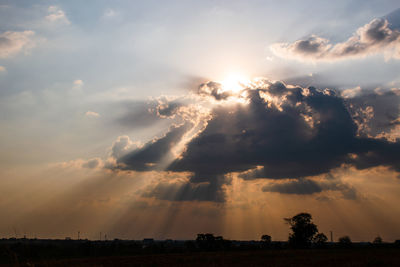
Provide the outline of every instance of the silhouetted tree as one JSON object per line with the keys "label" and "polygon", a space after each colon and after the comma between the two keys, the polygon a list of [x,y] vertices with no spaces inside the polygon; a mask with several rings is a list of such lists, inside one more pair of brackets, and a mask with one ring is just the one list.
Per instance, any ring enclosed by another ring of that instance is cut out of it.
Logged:
{"label": "silhouetted tree", "polygon": [[208,234],[199,234],[197,235],[196,242],[199,248],[204,249],[219,249],[230,246],[230,242],[226,240],[224,240],[222,236],[218,236],[216,237],[212,234],[206,233]]}
{"label": "silhouetted tree", "polygon": [[267,235],[262,235],[261,238],[262,244],[261,242],[261,247],[262,247],[266,248],[271,246],[271,236]]}
{"label": "silhouetted tree", "polygon": [[262,235],[261,237],[261,241],[265,243],[271,243],[271,236],[267,235]]}
{"label": "silhouetted tree", "polygon": [[339,244],[344,247],[348,247],[351,246],[352,242],[349,236],[342,236],[344,237],[340,237],[339,240]]}
{"label": "silhouetted tree", "polygon": [[215,238],[213,234],[208,233],[206,234],[198,234],[196,240],[196,241],[201,242],[203,241],[208,242],[214,242],[215,240]]}
{"label": "silhouetted tree", "polygon": [[377,245],[382,244],[383,241],[381,237],[379,236],[378,236],[373,240],[373,244]]}
{"label": "silhouetted tree", "polygon": [[291,218],[284,218],[285,222],[289,224],[292,232],[289,236],[289,244],[295,247],[306,247],[310,245],[315,235],[318,231],[317,227],[312,221],[312,216],[308,213],[300,213]]}
{"label": "silhouetted tree", "polygon": [[325,245],[328,239],[326,235],[323,233],[319,233],[315,235],[313,239],[313,243],[317,246],[321,247]]}
{"label": "silhouetted tree", "polygon": [[223,237],[221,236],[216,236],[215,239],[215,241],[223,241]]}

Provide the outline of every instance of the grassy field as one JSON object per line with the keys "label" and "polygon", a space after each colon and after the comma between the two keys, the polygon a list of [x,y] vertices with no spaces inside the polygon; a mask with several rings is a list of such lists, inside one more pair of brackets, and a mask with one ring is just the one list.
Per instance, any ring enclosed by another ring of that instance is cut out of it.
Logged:
{"label": "grassy field", "polygon": [[400,249],[396,248],[349,248],[347,249],[319,249],[297,250],[286,249],[282,250],[271,250],[216,252],[193,252],[182,254],[162,254],[110,257],[83,258],[75,259],[45,260],[43,261],[29,262],[29,266],[320,266],[400,266]]}

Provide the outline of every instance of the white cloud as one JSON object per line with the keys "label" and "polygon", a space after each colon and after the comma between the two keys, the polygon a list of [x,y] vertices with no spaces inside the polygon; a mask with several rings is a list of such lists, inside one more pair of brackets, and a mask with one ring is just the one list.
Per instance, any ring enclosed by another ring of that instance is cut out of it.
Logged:
{"label": "white cloud", "polygon": [[112,18],[117,16],[118,14],[118,12],[113,9],[109,8],[105,10],[103,16],[105,18]]}
{"label": "white cloud", "polygon": [[45,18],[49,21],[52,22],[56,22],[68,25],[70,24],[70,22],[67,17],[64,11],[58,7],[56,6],[49,6],[48,10],[49,16],[48,14]]}
{"label": "white cloud", "polygon": [[82,93],[82,89],[84,82],[82,80],[78,79],[73,81],[72,93],[74,94],[78,93],[78,94]]}
{"label": "white cloud", "polygon": [[33,43],[32,37],[35,33],[32,31],[26,31],[20,32],[8,31],[1,34],[0,35],[0,58],[5,58],[10,57],[17,54],[18,53],[22,50],[26,50],[34,46],[34,41]]}
{"label": "white cloud", "polygon": [[85,114],[86,117],[90,117],[95,118],[100,117],[100,114],[96,112],[92,111],[87,111]]}
{"label": "white cloud", "polygon": [[87,160],[83,159],[77,159],[69,161],[64,162],[60,162],[53,165],[54,166],[63,168],[67,168],[80,169],[84,168],[89,169],[101,169],[104,165],[104,164],[103,160],[97,157],[96,158],[92,158]]}
{"label": "white cloud", "polygon": [[125,155],[135,149],[140,148],[144,145],[139,142],[134,142],[128,137],[130,136],[119,136],[115,142],[113,144],[111,148],[111,156],[112,158],[117,159]]}
{"label": "white cloud", "polygon": [[83,81],[79,79],[78,80],[74,80],[73,84],[79,86],[83,85]]}
{"label": "white cloud", "polygon": [[387,20],[383,19],[374,19],[369,23],[361,27],[354,33],[352,37],[348,38],[345,42],[333,44],[328,40],[312,34],[309,38],[302,40],[298,40],[292,43],[275,43],[270,46],[271,51],[278,57],[290,59],[296,59],[302,61],[333,61],[351,58],[361,58],[372,54],[383,53],[386,59],[391,58],[400,59],[400,34],[399,30],[390,28]]}
{"label": "white cloud", "polygon": [[363,89],[359,86],[356,87],[347,89],[346,89],[341,92],[342,96],[345,98],[352,98],[360,94],[362,90]]}

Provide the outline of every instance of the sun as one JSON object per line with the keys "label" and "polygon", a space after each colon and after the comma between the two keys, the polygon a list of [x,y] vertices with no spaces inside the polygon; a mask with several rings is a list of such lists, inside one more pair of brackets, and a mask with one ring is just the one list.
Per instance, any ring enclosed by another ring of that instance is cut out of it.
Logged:
{"label": "sun", "polygon": [[245,88],[245,84],[247,83],[248,79],[242,75],[238,74],[231,74],[221,81],[220,82],[224,91],[230,91],[235,93],[239,93],[241,91]]}

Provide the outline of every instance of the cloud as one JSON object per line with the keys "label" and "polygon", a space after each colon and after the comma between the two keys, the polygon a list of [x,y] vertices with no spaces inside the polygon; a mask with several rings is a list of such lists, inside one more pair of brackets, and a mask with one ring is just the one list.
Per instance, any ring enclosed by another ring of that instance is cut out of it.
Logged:
{"label": "cloud", "polygon": [[87,111],[85,114],[86,117],[96,118],[100,117],[100,114],[96,112],[92,111]]}
{"label": "cloud", "polygon": [[0,74],[2,72],[6,72],[7,71],[5,67],[4,66],[0,66]]}
{"label": "cloud", "polygon": [[[400,90],[394,89],[382,92],[366,91],[361,90],[361,88],[354,88],[350,93],[347,89],[341,93],[347,98],[346,101],[349,105],[349,109],[352,115],[354,121],[358,127],[358,134],[365,136],[376,137],[382,134],[387,134],[400,125],[399,119],[400,109]],[[387,139],[394,139],[388,135]]]}
{"label": "cloud", "polygon": [[217,82],[211,81],[210,81],[200,85],[198,88],[198,94],[201,95],[206,96],[210,96],[216,99],[217,100],[224,100],[228,98],[232,95],[231,92],[223,90],[222,88],[222,84]]}
{"label": "cloud", "polygon": [[70,22],[67,17],[64,11],[60,8],[56,6],[49,6],[48,9],[48,14],[45,18],[49,21],[53,23],[60,23],[68,25],[70,24]]}
{"label": "cloud", "polygon": [[102,159],[96,157],[88,160],[80,159],[73,160],[65,162],[56,163],[54,166],[60,167],[62,168],[83,169],[81,168],[90,169],[102,168],[104,165],[104,163]]}
{"label": "cloud", "polygon": [[118,13],[116,10],[109,8],[108,8],[104,11],[103,15],[103,18],[110,19],[115,17],[119,15],[119,11]]}
{"label": "cloud", "polygon": [[221,186],[224,182],[224,179],[216,180],[211,182],[205,183],[192,183],[185,179],[178,179],[170,181],[162,181],[148,187],[142,195],[144,197],[156,198],[156,199],[172,201],[203,201],[224,202],[225,198],[224,192]]}
{"label": "cloud", "polygon": [[182,106],[184,105],[184,104],[174,99],[171,100],[165,97],[161,97],[156,100],[156,106],[153,108],[149,110],[152,112],[156,111],[155,112],[158,117],[163,118],[173,118],[178,113],[178,109]]}
{"label": "cloud", "polygon": [[172,126],[170,129],[163,137],[157,138],[148,143],[141,148],[135,150],[121,157],[117,158],[118,168],[138,171],[161,170],[165,167],[162,163],[163,159],[171,159],[175,158],[172,150],[181,140],[184,134],[188,132],[191,127],[191,123],[184,123],[186,124]]}
{"label": "cloud", "polygon": [[357,193],[354,187],[352,187],[338,180],[334,179],[329,179],[320,181],[316,180],[306,179],[297,179],[299,180],[280,181],[272,182],[264,186],[262,189],[263,192],[274,192],[284,194],[310,195],[313,194],[320,193],[324,191],[338,191],[342,193],[343,198],[348,199],[357,199]]}
{"label": "cloud", "polygon": [[75,80],[74,80],[73,84],[77,86],[79,86],[83,85],[83,81],[79,79]]}
{"label": "cloud", "polygon": [[85,168],[93,169],[101,165],[102,164],[102,160],[98,158],[94,158],[92,159],[91,159],[87,161],[82,164],[82,167]]}
{"label": "cloud", "polygon": [[20,32],[8,31],[1,34],[0,35],[0,58],[7,58],[15,55],[21,51],[24,50],[26,51],[34,45],[32,38],[35,32],[31,31],[26,31]]}
{"label": "cloud", "polygon": [[[287,85],[281,82],[272,82],[266,79],[257,79],[249,83],[243,91],[236,95],[232,92],[230,97],[231,101],[221,98],[213,104],[209,116],[204,118],[204,127],[190,138],[186,138],[194,125],[190,117],[186,117],[186,123],[176,126],[172,126],[165,136],[154,139],[143,146],[128,152],[123,156],[115,155],[117,164],[116,169],[142,171],[161,170],[190,173],[187,183],[178,190],[190,191],[200,184],[208,184],[210,192],[218,193],[220,199],[224,184],[230,183],[227,174],[237,172],[242,179],[300,179],[328,173],[332,170],[346,164],[362,169],[378,166],[386,166],[400,172],[400,141],[395,142],[375,136],[360,133],[357,113],[360,108],[370,110],[369,105],[378,112],[363,117],[363,123],[385,132],[391,129],[375,123],[373,119],[382,120],[382,116],[390,114],[398,117],[399,99],[393,97],[393,93],[379,94],[375,92],[344,98],[341,94],[329,89],[320,90],[313,87],[305,88]],[[172,150],[185,139],[188,139],[182,153],[174,154]],[[330,190],[321,184],[316,185],[306,180],[312,190]],[[206,99],[210,96],[216,100],[214,92],[205,90],[198,93]],[[290,184],[293,188],[299,184]],[[235,98],[244,99],[236,102]]]}
{"label": "cloud", "polygon": [[388,20],[383,19],[375,19],[357,30],[352,36],[344,42],[333,44],[328,40],[312,34],[309,38],[303,40],[299,40],[292,43],[275,43],[270,46],[271,51],[277,56],[289,59],[296,59],[302,61],[330,61],[341,60],[351,58],[359,58],[378,53],[384,52],[385,56],[393,58],[400,59],[400,33],[398,29],[391,29]]}
{"label": "cloud", "polygon": [[117,159],[121,158],[133,150],[141,147],[141,145],[142,144],[133,142],[129,137],[130,136],[119,136],[115,142],[113,144],[111,150],[111,157],[115,159]]}

